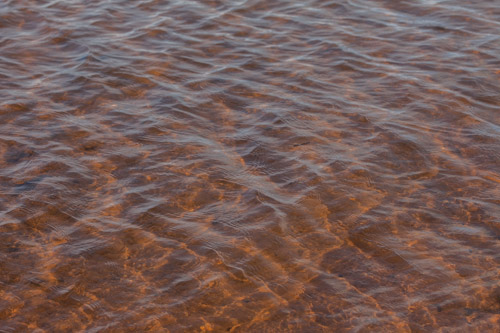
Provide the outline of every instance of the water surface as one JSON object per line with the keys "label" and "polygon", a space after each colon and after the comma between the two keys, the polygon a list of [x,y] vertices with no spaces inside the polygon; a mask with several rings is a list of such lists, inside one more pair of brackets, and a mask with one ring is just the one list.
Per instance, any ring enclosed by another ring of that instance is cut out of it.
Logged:
{"label": "water surface", "polygon": [[7,0],[0,3],[0,332],[326,332],[495,331],[500,326],[500,1],[407,1],[375,0],[327,1],[245,0],[239,1]]}

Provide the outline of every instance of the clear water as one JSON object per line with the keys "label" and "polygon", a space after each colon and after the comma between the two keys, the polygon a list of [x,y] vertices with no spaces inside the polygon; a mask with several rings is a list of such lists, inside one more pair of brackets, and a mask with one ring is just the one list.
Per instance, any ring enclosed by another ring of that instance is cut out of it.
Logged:
{"label": "clear water", "polygon": [[13,0],[0,3],[0,331],[5,332],[185,332],[354,332],[497,331],[500,322],[500,1],[396,1],[370,0],[334,1],[223,1]]}

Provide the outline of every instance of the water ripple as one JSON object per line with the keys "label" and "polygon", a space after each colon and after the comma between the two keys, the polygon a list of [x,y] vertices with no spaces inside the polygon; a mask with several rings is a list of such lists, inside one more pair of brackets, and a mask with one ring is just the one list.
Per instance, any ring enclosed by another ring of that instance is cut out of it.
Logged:
{"label": "water ripple", "polygon": [[500,321],[499,255],[500,177],[500,85],[500,6],[492,1],[474,2],[441,0],[411,1],[362,0],[305,2],[246,0],[228,3],[215,0],[167,1],[57,1],[7,0],[0,4],[0,318],[2,331],[165,331],[236,332],[423,331],[448,330],[495,331]]}

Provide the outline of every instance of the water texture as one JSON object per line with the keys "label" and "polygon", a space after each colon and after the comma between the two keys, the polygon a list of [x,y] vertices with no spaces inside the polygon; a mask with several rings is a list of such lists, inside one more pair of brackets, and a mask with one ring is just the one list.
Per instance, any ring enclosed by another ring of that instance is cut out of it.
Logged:
{"label": "water texture", "polygon": [[4,0],[0,4],[0,332],[418,332],[494,332],[500,323],[500,1],[433,0],[267,1]]}

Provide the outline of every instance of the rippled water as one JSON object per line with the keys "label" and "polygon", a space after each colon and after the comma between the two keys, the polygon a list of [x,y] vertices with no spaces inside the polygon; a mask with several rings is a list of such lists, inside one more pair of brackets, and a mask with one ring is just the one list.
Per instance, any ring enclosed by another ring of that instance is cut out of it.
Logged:
{"label": "rippled water", "polygon": [[244,0],[240,1],[6,0],[0,3],[0,332],[146,332],[230,332],[433,331],[496,331],[500,322],[500,1],[412,1],[374,0],[328,1]]}

